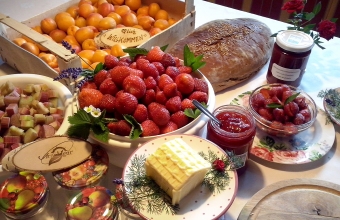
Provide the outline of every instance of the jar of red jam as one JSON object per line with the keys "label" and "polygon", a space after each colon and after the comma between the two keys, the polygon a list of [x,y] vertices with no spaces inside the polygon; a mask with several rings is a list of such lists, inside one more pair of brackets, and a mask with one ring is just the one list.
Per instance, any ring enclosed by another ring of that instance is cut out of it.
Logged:
{"label": "jar of red jam", "polygon": [[35,173],[23,171],[14,175],[7,179],[1,184],[0,191],[0,208],[2,212],[8,220],[16,219],[35,220],[47,219],[50,220],[58,220],[58,212],[50,197],[50,192],[45,177],[39,173]]}
{"label": "jar of red jam", "polygon": [[242,174],[246,168],[246,164],[248,157],[248,152],[253,142],[256,132],[256,126],[255,121],[251,113],[243,107],[234,105],[225,105],[221,106],[214,110],[213,114],[221,123],[219,124],[211,120],[208,122],[207,129],[207,139],[213,142],[220,147],[233,155],[233,162],[238,174]]}
{"label": "jar of red jam", "polygon": [[290,85],[296,87],[300,85],[301,81],[306,69],[307,64],[314,42],[311,36],[307,34],[300,31],[292,30],[287,30],[278,33],[276,37],[276,41],[274,45],[270,62],[269,67],[267,73],[267,79],[268,83],[281,83]]}

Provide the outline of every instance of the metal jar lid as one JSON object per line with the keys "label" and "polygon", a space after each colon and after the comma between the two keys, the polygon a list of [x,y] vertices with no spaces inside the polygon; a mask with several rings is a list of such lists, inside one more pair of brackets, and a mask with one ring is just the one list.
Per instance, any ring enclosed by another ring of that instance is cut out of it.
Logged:
{"label": "metal jar lid", "polygon": [[303,32],[295,30],[285,30],[287,31],[282,31],[277,34],[276,38],[276,42],[278,46],[285,50],[297,53],[305,52],[311,50],[314,45],[314,42],[311,36]]}

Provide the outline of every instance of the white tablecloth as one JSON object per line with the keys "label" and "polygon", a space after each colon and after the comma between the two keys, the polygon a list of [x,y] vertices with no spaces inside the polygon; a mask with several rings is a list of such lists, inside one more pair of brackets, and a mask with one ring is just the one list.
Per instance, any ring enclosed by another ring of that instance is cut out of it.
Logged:
{"label": "white tablecloth", "polygon": [[[232,220],[237,218],[240,212],[249,199],[257,192],[261,189],[269,185],[278,181],[294,178],[310,178],[324,180],[340,184],[340,176],[337,174],[340,169],[340,150],[336,148],[340,145],[339,126],[335,126],[336,134],[336,138],[332,149],[321,159],[310,163],[299,165],[290,165],[274,164],[269,162],[265,162],[252,158],[249,162],[248,170],[238,179],[238,188],[237,195],[232,205],[223,218]],[[327,48],[324,51],[317,47],[314,47],[308,63],[307,70],[303,78],[300,88],[306,91],[315,101],[319,107],[323,109],[322,100],[316,96],[320,90],[339,87],[340,85],[340,57],[339,53],[340,45],[340,38],[335,38],[329,41],[324,40],[323,46]],[[195,0],[196,12],[196,27],[214,19],[246,17],[255,18],[267,24],[271,29],[273,33],[286,28],[288,24],[281,22],[244,12],[206,2],[199,0]],[[32,3],[16,0],[10,1],[0,0],[0,12],[1,12],[21,21],[32,17],[42,11],[61,3],[61,1],[47,1],[49,4],[41,4],[37,7],[32,7]],[[255,76],[240,84],[227,89],[216,94],[216,107],[225,104],[229,104],[232,99],[243,92],[251,90],[261,85],[266,83],[266,75],[268,63]],[[115,167],[110,167],[110,174],[108,180],[108,185],[114,177],[121,175],[122,169]],[[3,63],[0,67],[0,75],[16,73],[14,69]],[[57,206],[63,211],[63,205],[60,201]],[[18,8],[13,6],[18,4]]]}

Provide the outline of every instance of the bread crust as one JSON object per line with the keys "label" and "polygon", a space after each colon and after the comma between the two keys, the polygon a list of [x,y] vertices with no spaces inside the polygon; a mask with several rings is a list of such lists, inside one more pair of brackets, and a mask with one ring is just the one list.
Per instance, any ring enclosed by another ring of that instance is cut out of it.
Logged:
{"label": "bread crust", "polygon": [[220,19],[209,22],[197,28],[189,35],[177,42],[169,51],[169,53],[183,59],[183,47],[187,44],[190,49],[196,56],[202,54],[206,65],[199,69],[208,79],[212,85],[215,92],[217,92],[237,84],[246,80],[258,72],[266,63],[270,57],[274,41],[271,35],[271,31],[267,25],[257,20],[248,18],[240,18],[236,19]]}

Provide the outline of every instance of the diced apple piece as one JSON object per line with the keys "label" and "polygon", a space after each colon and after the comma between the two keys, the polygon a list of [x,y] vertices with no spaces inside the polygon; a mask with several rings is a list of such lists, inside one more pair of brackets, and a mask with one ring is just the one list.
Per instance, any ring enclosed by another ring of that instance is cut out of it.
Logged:
{"label": "diced apple piece", "polygon": [[35,129],[31,128],[29,128],[25,133],[23,140],[24,144],[31,142],[37,139],[38,137],[38,133]]}
{"label": "diced apple piece", "polygon": [[6,105],[4,101],[4,96],[2,95],[0,95],[0,108],[4,107]]}
{"label": "diced apple piece", "polygon": [[41,92],[36,92],[35,94],[34,92],[32,96],[34,100],[40,101],[41,97]]}
{"label": "diced apple piece", "polygon": [[46,119],[45,124],[49,124],[53,122],[55,120],[53,116],[52,115],[48,115],[47,117],[46,115]]}
{"label": "diced apple piece", "polygon": [[9,136],[4,136],[4,143],[5,145],[10,144],[8,145],[16,143],[20,143],[21,138],[19,137],[21,136],[15,136],[7,135]]}
{"label": "diced apple piece", "polygon": [[28,95],[34,92],[33,84],[27,84],[23,89],[23,93],[25,94],[29,94]]}
{"label": "diced apple piece", "polygon": [[45,84],[41,84],[40,86],[42,91],[48,91],[50,88]]}
{"label": "diced apple piece", "polygon": [[2,117],[1,120],[1,129],[8,129],[10,125],[10,121],[11,121],[10,117]]}
{"label": "diced apple piece", "polygon": [[0,120],[5,114],[5,112],[1,110],[0,111]]}
{"label": "diced apple piece", "polygon": [[58,103],[59,99],[57,98],[49,98],[49,102],[51,103],[51,106],[56,108],[57,106],[58,108]]}
{"label": "diced apple piece", "polygon": [[36,125],[35,125],[34,129],[38,134],[40,130],[42,126],[43,125],[38,124]]}
{"label": "diced apple piece", "polygon": [[41,86],[38,84],[34,84],[36,85],[33,85],[34,92],[36,93],[40,93],[41,91]]}
{"label": "diced apple piece", "polygon": [[36,114],[37,112],[37,110],[33,108],[30,108],[30,115],[32,115],[32,116]]}
{"label": "diced apple piece", "polygon": [[61,125],[59,121],[53,121],[53,122],[48,125],[52,125],[50,126],[55,127],[53,128],[57,131],[60,127],[60,125]]}
{"label": "diced apple piece", "polygon": [[8,94],[9,94],[15,90],[15,88],[14,84],[9,81],[5,82],[7,83],[1,85],[0,88],[0,93],[5,96]]}
{"label": "diced apple piece", "polygon": [[3,137],[0,136],[0,144],[4,143],[3,142]]}
{"label": "diced apple piece", "polygon": [[22,96],[19,101],[19,107],[22,107],[31,106],[33,99],[33,97],[31,96],[26,96],[24,97]]}
{"label": "diced apple piece", "polygon": [[45,138],[54,136],[55,132],[54,126],[53,128],[51,125],[45,124],[44,126],[43,124],[38,134],[39,137],[41,138]]}
{"label": "diced apple piece", "polygon": [[43,103],[41,102],[39,102],[36,107],[38,113],[41,114],[48,114],[49,113],[49,109],[45,107]]}
{"label": "diced apple piece", "polygon": [[56,114],[57,112],[57,108],[53,107],[51,107],[49,108],[50,114]]}
{"label": "diced apple piece", "polygon": [[21,115],[29,115],[30,114],[30,110],[29,106],[25,107],[27,106],[19,108],[18,113]]}
{"label": "diced apple piece", "polygon": [[17,127],[20,127],[20,114],[18,113],[14,114],[10,117],[11,121],[10,119],[10,124]]}
{"label": "diced apple piece", "polygon": [[13,125],[9,128],[9,134],[12,136],[19,136],[24,135],[24,132],[26,132],[22,129]]}
{"label": "diced apple piece", "polygon": [[13,116],[11,115],[18,113],[18,104],[17,104],[12,103],[8,105],[5,110],[7,115],[9,116]]}
{"label": "diced apple piece", "polygon": [[34,120],[35,124],[45,124],[46,122],[46,116],[43,114],[35,114],[34,116]]}
{"label": "diced apple piece", "polygon": [[25,120],[21,121],[20,127],[25,130],[30,129],[28,128],[33,128],[35,126],[34,121],[35,120]]}
{"label": "diced apple piece", "polygon": [[28,115],[20,115],[20,119],[21,121],[25,121],[34,120],[34,116]]}
{"label": "diced apple piece", "polygon": [[49,98],[58,98],[59,96],[57,91],[53,89],[51,89],[47,91],[49,96]]}
{"label": "diced apple piece", "polygon": [[31,107],[35,108],[36,110],[37,106],[37,103],[38,105],[39,101],[35,99],[33,99],[33,101],[31,103]]}

